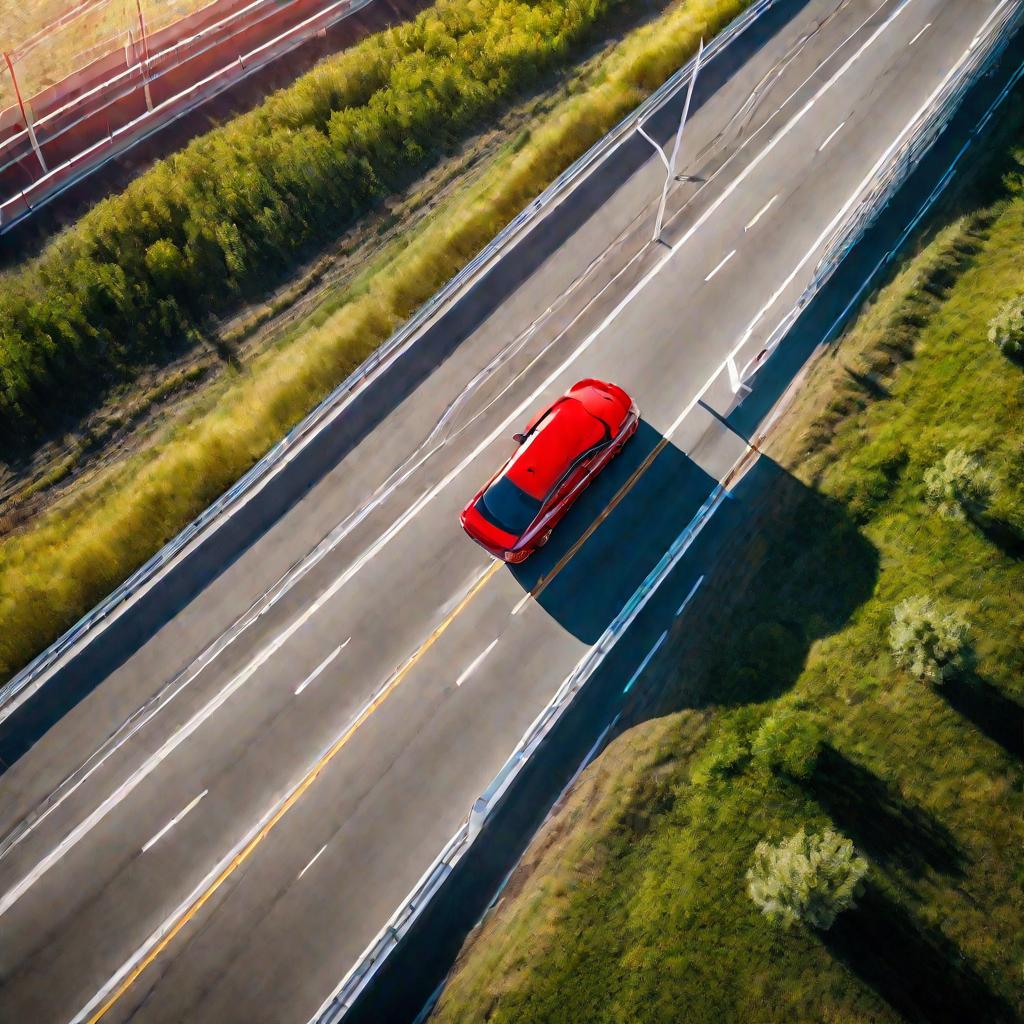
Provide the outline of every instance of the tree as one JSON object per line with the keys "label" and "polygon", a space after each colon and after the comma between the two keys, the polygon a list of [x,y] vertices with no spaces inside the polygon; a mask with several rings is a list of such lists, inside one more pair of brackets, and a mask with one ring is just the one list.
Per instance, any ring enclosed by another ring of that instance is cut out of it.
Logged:
{"label": "tree", "polygon": [[824,736],[821,724],[810,715],[793,708],[782,708],[765,719],[756,733],[752,746],[753,757],[762,765],[770,770],[784,774],[796,779],[806,779],[812,774],[823,745]]}
{"label": "tree", "polygon": [[787,929],[799,920],[822,931],[830,928],[838,914],[854,905],[869,865],[856,851],[851,841],[832,829],[808,835],[802,827],[797,833],[775,845],[762,841],[756,847],[751,868],[747,872],[748,894],[769,920]]}
{"label": "tree", "polygon": [[890,645],[897,662],[918,679],[938,684],[964,670],[969,663],[970,649],[970,627],[966,620],[954,611],[940,611],[928,596],[918,595],[906,599],[895,608],[889,632]]}
{"label": "tree", "polygon": [[988,339],[998,347],[1003,354],[1015,358],[1024,355],[1024,295],[1013,298],[1004,303],[989,322]]}
{"label": "tree", "polygon": [[991,474],[976,457],[957,447],[948,451],[942,460],[928,469],[924,475],[927,503],[945,518],[962,520],[968,517],[976,518],[987,512],[995,489]]}

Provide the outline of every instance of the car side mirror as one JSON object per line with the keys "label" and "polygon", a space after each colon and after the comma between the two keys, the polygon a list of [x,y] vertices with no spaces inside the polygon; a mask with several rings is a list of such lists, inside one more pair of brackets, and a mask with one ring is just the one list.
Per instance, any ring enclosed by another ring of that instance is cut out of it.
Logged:
{"label": "car side mirror", "polygon": [[512,439],[517,443],[520,444],[524,443],[528,436],[524,433],[518,432],[514,434]]}

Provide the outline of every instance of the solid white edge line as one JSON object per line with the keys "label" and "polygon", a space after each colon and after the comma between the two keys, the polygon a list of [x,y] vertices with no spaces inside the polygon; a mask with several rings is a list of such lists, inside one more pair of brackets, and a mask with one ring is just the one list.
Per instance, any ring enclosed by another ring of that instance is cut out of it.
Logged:
{"label": "solid white edge line", "polygon": [[[361,965],[364,961],[376,944],[377,939],[364,950],[363,956],[346,975],[342,979],[336,987],[328,996],[321,1005],[316,1014],[310,1021],[310,1024],[318,1024],[322,1017],[327,1011],[340,992],[344,989],[347,982],[355,969]],[[990,23],[996,13],[1004,7],[1010,0],[1002,0],[993,13],[986,21],[986,25]],[[445,850],[449,848],[454,840],[460,835],[464,833],[466,827],[465,823],[460,830],[446,845]],[[423,878],[426,878],[433,870],[437,863],[435,860],[435,864],[425,872]],[[955,67],[955,68],[962,64],[963,60],[963,55]],[[968,54],[973,47],[973,43],[972,47],[968,47]],[[584,655],[584,661],[590,652]],[[369,976],[372,976],[375,971],[371,971]],[[400,904],[399,909],[403,906]],[[696,403],[691,403],[691,406]],[[904,133],[907,132],[905,128]]]}
{"label": "solid white edge line", "polygon": [[730,253],[728,253],[712,271],[704,278],[704,282],[706,283],[713,279],[718,273],[736,254],[737,250],[733,249]]}
{"label": "solid white edge line", "polygon": [[347,640],[332,651],[303,681],[294,691],[296,696],[302,693],[305,688],[320,675],[325,668],[330,664],[351,641],[351,636]]}
{"label": "solid white edge line", "polygon": [[841,130],[847,122],[844,120],[830,133],[817,149],[817,153],[821,153],[829,144]]}
{"label": "solid white edge line", "polygon": [[170,831],[177,824],[208,794],[208,790],[206,788],[199,794],[174,817],[145,844],[141,847],[141,852],[145,853]]}
{"label": "solid white edge line", "polygon": [[775,194],[761,209],[744,228],[745,233],[751,230],[776,201],[778,198],[778,194]]}
{"label": "solid white edge line", "polygon": [[[113,751],[109,751],[101,758],[99,762],[91,767],[82,778],[78,780],[70,790],[62,794],[59,799],[52,804],[35,820],[31,824],[24,835],[18,838],[19,842],[35,829],[53,811],[101,766],[114,751],[124,742],[131,738],[129,735],[116,746]],[[309,436],[302,439],[297,447],[290,452],[282,461],[286,463],[308,442],[323,431],[324,429],[328,428],[336,417],[348,403],[344,402],[338,409],[333,410],[330,414]],[[885,6],[884,1],[859,25],[834,49],[818,64],[818,68],[822,67],[844,48],[867,23],[876,14]],[[37,682],[27,689],[14,701],[9,705],[0,710],[0,719],[12,711],[24,701],[29,698],[44,681],[50,670],[49,668],[47,672],[42,674]],[[756,139],[770,122],[770,118],[765,124],[758,128],[751,137],[745,140],[734,154],[730,156],[722,168],[715,172],[709,180],[709,182],[717,178],[722,171],[731,163],[737,154],[745,150],[749,144]],[[814,73],[806,77],[800,84],[786,99],[773,114],[772,117],[782,112],[790,102],[811,79]],[[586,173],[580,180],[582,182],[586,176],[594,170],[618,149],[623,143],[628,136],[624,136],[621,140],[609,149]],[[375,499],[371,505],[362,510],[359,510],[354,518],[356,523],[361,522],[370,511],[376,506],[382,503],[384,497],[389,496],[389,492],[379,499]],[[132,735],[135,732],[168,703],[178,694],[179,690],[172,694],[170,698],[160,707],[156,708],[145,716],[140,725],[132,729]],[[205,668],[208,667],[208,663],[198,666],[183,685],[186,685]],[[231,517],[237,510],[237,508],[233,508],[226,511],[223,521]],[[527,602],[525,598],[514,609],[513,614],[517,614]],[[425,460],[425,455],[424,458],[417,461],[415,465],[410,467],[410,471]],[[259,613],[260,616],[270,609],[266,608]],[[628,263],[627,268],[631,266],[636,257]],[[622,272],[613,279],[617,281]],[[677,215],[673,214],[672,219]],[[560,340],[560,336],[555,340]],[[405,476],[401,477],[404,481]]]}
{"label": "solid white edge line", "polygon": [[[150,773],[169,752],[195,730],[298,629],[329,601],[439,494],[534,405],[538,397],[580,358],[673,258],[806,115],[818,99],[831,89],[913,1],[905,0],[820,88],[668,251],[663,258],[647,272],[593,330],[491,433],[384,531],[331,585],[305,612],[260,653],[213,700],[173,736],[138,771],[107,798],[19,882],[0,897],[0,917],[44,874]],[[689,403],[665,436],[670,436],[706,392],[728,362],[745,344],[754,328],[848,210],[864,186],[863,182],[784,284],[754,318],[740,342],[707,381],[697,396]],[[868,182],[877,171],[877,164],[864,181]],[[918,111],[908,127],[912,127],[920,115]]]}
{"label": "solid white edge line", "polygon": [[496,637],[480,654],[478,654],[473,660],[464,670],[456,680],[456,686],[460,687],[479,666],[493,649],[499,641],[500,637]]}

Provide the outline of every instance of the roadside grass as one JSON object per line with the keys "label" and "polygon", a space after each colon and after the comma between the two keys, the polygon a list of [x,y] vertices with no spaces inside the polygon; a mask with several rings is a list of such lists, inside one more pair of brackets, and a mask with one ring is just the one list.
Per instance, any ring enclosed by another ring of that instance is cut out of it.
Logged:
{"label": "roadside grass", "polygon": [[469,187],[438,208],[419,230],[393,245],[342,295],[250,364],[214,383],[179,422],[154,437],[144,450],[110,469],[0,542],[0,679],[9,677],[99,601],[241,475],[552,180],[694,52],[701,36],[708,39],[746,6],[747,0],[687,0],[614,46],[585,90],[567,96],[519,146],[511,146]]}
{"label": "roadside grass", "polygon": [[[586,774],[550,827],[560,838],[548,852],[546,831],[536,838],[500,905],[468,941],[433,1018],[441,1022],[828,1021],[1013,1021],[1024,1015],[1024,562],[970,522],[941,519],[924,504],[923,472],[954,445],[978,454],[999,480],[999,513],[1017,523],[1024,506],[1024,371],[986,338],[987,322],[1002,302],[1024,290],[1019,250],[1024,214],[1019,167],[1008,175],[1006,197],[939,227],[814,368],[758,466],[763,496],[743,536],[733,542],[657,661],[664,683]],[[747,896],[745,877],[756,842],[832,825],[850,837],[871,863],[867,892],[826,934],[799,926],[787,932],[771,927]],[[964,613],[973,626],[975,665],[968,677],[939,688],[920,683],[894,665],[886,637],[896,603],[919,592]],[[806,779],[769,767],[754,741],[762,721],[784,709],[824,731],[825,745]],[[578,801],[600,807],[602,786],[616,789],[616,806],[636,807],[638,813],[583,814]],[[654,735],[665,767],[659,774],[641,756]],[[707,736],[693,741],[697,721]],[[561,896],[548,898],[553,878]]]}
{"label": "roadside grass", "polygon": [[[638,0],[598,0],[571,4],[560,0],[438,0],[414,19],[372,35],[327,60],[255,108],[196,139],[136,177],[123,191],[99,202],[31,259],[4,274],[0,297],[0,449],[5,457],[24,458],[49,436],[93,411],[116,387],[203,345],[217,317],[230,315],[284,281],[299,262],[321,253],[340,233],[399,192],[557,72],[581,60],[601,34],[648,17],[657,4]],[[647,52],[618,81],[636,90],[659,71],[659,56],[675,47],[676,39],[660,50],[650,40]],[[709,35],[742,0],[696,0],[687,7]]]}

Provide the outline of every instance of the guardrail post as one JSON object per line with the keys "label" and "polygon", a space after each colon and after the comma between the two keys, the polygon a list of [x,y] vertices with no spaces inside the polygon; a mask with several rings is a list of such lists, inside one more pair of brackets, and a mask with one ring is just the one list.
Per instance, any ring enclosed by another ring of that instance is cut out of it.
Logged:
{"label": "guardrail post", "polygon": [[137,11],[142,49],[142,59],[139,64],[142,72],[145,99],[148,111],[153,112],[153,103],[151,95],[148,70],[149,62],[148,41],[142,7],[142,0],[136,0]]}
{"label": "guardrail post", "polygon": [[471,842],[479,833],[487,816],[488,802],[482,795],[474,803],[470,813],[468,825],[468,838]]}
{"label": "guardrail post", "polygon": [[33,149],[44,174],[49,172],[35,133],[32,117],[23,100],[15,71],[13,62],[9,53],[5,51],[4,57],[10,72],[18,105]]}

